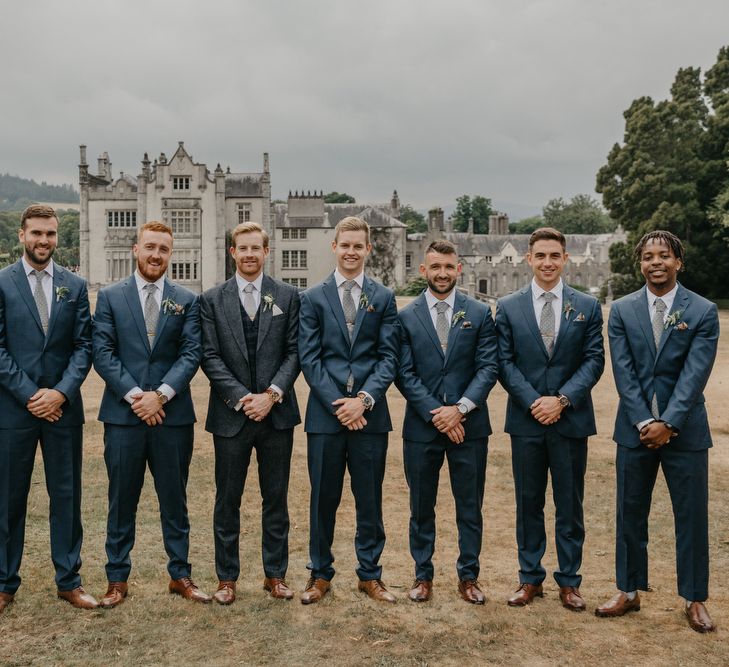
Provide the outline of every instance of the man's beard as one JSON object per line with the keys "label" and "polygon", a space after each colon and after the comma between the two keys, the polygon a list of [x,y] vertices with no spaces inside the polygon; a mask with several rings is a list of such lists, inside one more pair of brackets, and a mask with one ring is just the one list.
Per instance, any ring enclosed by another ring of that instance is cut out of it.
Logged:
{"label": "man's beard", "polygon": [[435,283],[428,279],[427,282],[428,286],[432,292],[439,294],[447,294],[453,290],[457,282],[456,278],[450,282],[446,288],[438,287]]}
{"label": "man's beard", "polygon": [[41,265],[49,263],[54,253],[55,249],[54,247],[49,247],[48,251],[48,255],[46,259],[42,259],[36,255],[34,251],[26,245],[25,247],[25,251],[28,257],[33,263],[37,265]]}

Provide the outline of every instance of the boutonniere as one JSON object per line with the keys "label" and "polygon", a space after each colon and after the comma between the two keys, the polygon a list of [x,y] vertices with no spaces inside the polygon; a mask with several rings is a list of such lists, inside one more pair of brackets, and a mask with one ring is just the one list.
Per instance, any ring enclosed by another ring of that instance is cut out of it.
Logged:
{"label": "boutonniere", "polygon": [[456,325],[460,320],[464,318],[465,314],[465,310],[461,310],[454,313],[452,319],[451,325],[452,327]]}
{"label": "boutonniere", "polygon": [[375,312],[376,309],[375,308],[373,305],[369,305],[366,310],[366,312],[370,313]]}
{"label": "boutonniere", "polygon": [[468,329],[472,328],[472,322],[470,321],[464,321],[461,326],[461,329]]}
{"label": "boutonniere", "polygon": [[574,312],[575,310],[571,302],[569,300],[564,303],[562,311],[563,312],[565,316],[565,320],[569,320],[570,313]]}
{"label": "boutonniere", "polygon": [[672,327],[677,329],[680,322],[686,326],[681,329],[682,330],[687,327],[684,322],[681,322],[681,317],[684,311],[678,310],[669,314],[664,324],[664,330]]}
{"label": "boutonniere", "polygon": [[164,314],[173,315],[182,315],[185,311],[185,307],[182,305],[177,303],[168,297],[162,301],[162,306]]}
{"label": "boutonniere", "polygon": [[70,292],[69,288],[65,286],[59,286],[55,288],[56,300],[57,303],[63,300],[67,297]]}
{"label": "boutonniere", "polygon": [[272,311],[275,304],[274,302],[274,298],[272,293],[268,293],[263,296],[263,311],[270,310]]}
{"label": "boutonniere", "polygon": [[373,312],[368,309],[369,304],[369,300],[367,295],[363,290],[362,292],[359,299],[359,309],[362,309],[367,308],[368,313],[369,312]]}
{"label": "boutonniere", "polygon": [[584,313],[581,312],[576,316],[575,321],[579,322],[584,321],[585,321],[585,317]]}

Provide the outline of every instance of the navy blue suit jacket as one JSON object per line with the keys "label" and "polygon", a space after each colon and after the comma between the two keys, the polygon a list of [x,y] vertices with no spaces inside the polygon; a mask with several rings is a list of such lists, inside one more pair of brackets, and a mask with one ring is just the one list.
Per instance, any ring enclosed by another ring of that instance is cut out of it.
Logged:
{"label": "navy blue suit jacket", "polygon": [[155,390],[163,383],[170,385],[177,395],[163,407],[166,414],[163,424],[173,426],[195,423],[195,415],[189,385],[199,366],[202,354],[199,298],[190,291],[165,279],[162,302],[169,300],[182,308],[179,314],[171,308],[161,307],[154,345],[150,348],[135,279],[132,277],[99,290],[93,322],[93,359],[95,369],[106,383],[99,414],[99,421],[119,425],[136,425],[141,423],[124,396],[136,386],[145,391]]}
{"label": "navy blue suit jacket", "polygon": [[719,335],[717,305],[679,285],[670,315],[678,313],[674,324],[666,326],[656,351],[645,287],[614,302],[609,316],[608,331],[613,372],[620,399],[613,438],[618,444],[628,447],[640,446],[639,433],[636,424],[652,418],[651,407],[652,395],[657,395],[660,418],[679,429],[679,435],[671,439],[667,447],[679,450],[699,450],[711,447],[712,443],[704,400],[703,391],[711,372],[716,355]]}
{"label": "navy blue suit jacket", "polygon": [[39,422],[26,408],[28,400],[41,387],[56,389],[66,396],[67,402],[62,407],[62,416],[56,424],[60,426],[76,426],[84,423],[84,412],[80,388],[91,367],[91,334],[88,295],[86,282],[78,276],[54,263],[52,301],[47,337],[43,331],[37,308],[21,260],[0,271],[0,412],[5,428],[31,428]]}
{"label": "navy blue suit jacket", "polygon": [[[551,358],[545,348],[535,315],[530,282],[525,288],[500,299],[497,304],[496,321],[499,351],[500,381],[509,394],[504,431],[513,435],[522,436],[540,435],[546,429],[553,429],[563,437],[582,438],[597,433],[590,390],[598,381],[604,369],[604,345],[602,331],[602,312],[597,299],[563,284],[563,309],[557,338]],[[555,396],[562,393],[569,398],[571,405],[563,411],[559,420],[550,426],[541,425],[531,414],[530,407],[539,396]],[[565,313],[568,302],[573,309]]]}
{"label": "navy blue suit jacket", "polygon": [[[363,431],[367,433],[385,433],[393,430],[385,394],[397,374],[398,356],[397,308],[393,291],[365,276],[351,343],[333,272],[321,283],[301,293],[301,299],[298,346],[301,369],[310,387],[305,420],[305,431],[309,433],[337,433],[344,428],[334,414],[338,408],[331,403],[341,397],[354,396],[361,391],[369,393],[376,403],[372,411],[364,412],[367,423]],[[347,394],[346,387],[350,372],[354,379],[353,391]]]}
{"label": "navy blue suit jacket", "polygon": [[495,328],[489,307],[457,291],[455,298],[454,315],[462,311],[464,315],[452,324],[449,332],[447,348],[444,355],[423,293],[404,308],[399,314],[401,348],[400,363],[397,385],[407,402],[403,426],[403,439],[429,443],[438,436],[439,432],[432,423],[431,410],[446,405],[452,405],[465,396],[477,406],[467,416],[464,426],[466,439],[485,438],[492,433],[486,399],[498,377],[498,361]]}

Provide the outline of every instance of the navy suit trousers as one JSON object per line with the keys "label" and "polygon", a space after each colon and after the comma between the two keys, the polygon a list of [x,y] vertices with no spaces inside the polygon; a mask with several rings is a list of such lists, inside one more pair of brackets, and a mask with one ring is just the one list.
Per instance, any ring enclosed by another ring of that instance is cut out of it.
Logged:
{"label": "navy suit trousers", "polygon": [[572,586],[580,587],[581,577],[578,573],[581,566],[585,533],[583,514],[584,481],[587,459],[587,438],[565,438],[551,429],[539,436],[511,436],[512,450],[512,466],[515,485],[516,507],[516,525],[520,583],[539,584],[544,580],[546,574],[541,562],[546,546],[546,534],[544,522],[544,508],[548,473],[551,474],[553,496],[555,507],[555,538],[559,569],[553,573],[557,584],[562,587]]}
{"label": "navy suit trousers", "polygon": [[80,576],[82,535],[81,514],[82,426],[62,427],[39,420],[36,427],[20,429],[0,429],[0,592],[14,594],[22,581],[18,573],[22,561],[27,503],[37,446],[40,440],[50,506],[49,510],[51,554],[56,574],[55,579],[58,590],[65,591],[81,586]]}
{"label": "navy suit trousers", "polygon": [[349,470],[356,511],[355,551],[359,562],[355,572],[362,581],[380,579],[382,570],[379,561],[385,542],[385,534],[382,516],[382,485],[385,473],[388,433],[364,433],[360,431],[344,431],[336,434],[308,433],[308,465],[311,488],[310,515],[310,562],[308,566],[315,578],[332,579],[335,573],[333,566],[334,558],[331,549],[334,537],[336,514],[342,496],[345,468]]}
{"label": "navy suit trousers", "polygon": [[435,512],[440,470],[447,456],[452,492],[455,500],[459,547],[459,556],[456,567],[459,580],[477,580],[480,570],[479,558],[482,544],[483,523],[482,514],[488,447],[488,438],[469,439],[460,444],[454,444],[444,434],[439,434],[434,440],[427,442],[404,440],[404,455],[405,473],[410,492],[411,515],[409,528],[411,553],[416,565],[415,572],[416,580],[433,580],[434,569],[432,559],[435,548],[436,529]]}
{"label": "navy suit trousers", "polygon": [[618,445],[616,460],[617,486],[616,551],[616,577],[618,589],[629,592],[648,589],[648,523],[652,494],[659,467],[663,469],[673,508],[676,537],[676,558],[678,593],[688,601],[705,601],[708,596],[709,562],[708,521],[708,450],[689,451],[671,449],[670,444],[656,450],[642,446],[631,448]]}
{"label": "navy suit trousers", "polygon": [[186,501],[186,487],[193,448],[193,425],[175,426],[158,425],[151,427],[144,424],[129,427],[105,423],[104,434],[105,449],[104,454],[109,480],[109,505],[106,547],[107,558],[106,573],[109,581],[127,581],[131,568],[130,554],[135,542],[136,514],[147,464],[153,477],[159,504],[164,546],[169,559],[168,571],[172,580],[191,576],[191,566],[188,560],[189,544],[189,523]]}

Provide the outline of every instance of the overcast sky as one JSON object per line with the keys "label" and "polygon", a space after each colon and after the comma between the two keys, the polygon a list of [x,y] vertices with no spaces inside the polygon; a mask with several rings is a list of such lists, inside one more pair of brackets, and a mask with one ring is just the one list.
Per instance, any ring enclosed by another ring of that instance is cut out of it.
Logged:
{"label": "overcast sky", "polygon": [[594,191],[595,175],[613,143],[622,139],[624,110],[641,94],[664,99],[680,66],[711,67],[721,46],[729,44],[729,2],[725,0],[540,0],[458,0],[214,1],[2,0],[2,38],[0,42],[0,172],[77,185],[78,144],[87,144],[91,165],[102,151],[108,151],[115,170],[138,175],[143,154],[171,156],[181,139],[195,160],[240,171],[261,171],[263,151],[270,152],[273,197],[285,197],[289,189],[345,190],[361,201],[387,201],[396,187],[402,202],[423,209],[436,205],[450,207],[459,194],[484,194],[515,220],[541,208],[550,198]]}

